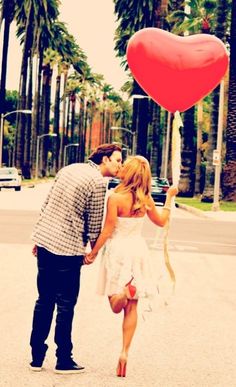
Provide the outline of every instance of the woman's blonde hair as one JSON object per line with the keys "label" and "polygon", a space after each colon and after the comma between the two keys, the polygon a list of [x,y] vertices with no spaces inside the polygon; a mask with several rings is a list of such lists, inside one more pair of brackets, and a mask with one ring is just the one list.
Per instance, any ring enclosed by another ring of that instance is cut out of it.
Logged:
{"label": "woman's blonde hair", "polygon": [[150,196],[151,188],[151,172],[149,163],[147,159],[139,155],[128,157],[124,164],[123,168],[121,172],[121,183],[116,187],[115,192],[121,192],[123,193],[130,192],[133,194],[133,198],[132,213],[138,213],[145,205],[147,208],[148,201]]}

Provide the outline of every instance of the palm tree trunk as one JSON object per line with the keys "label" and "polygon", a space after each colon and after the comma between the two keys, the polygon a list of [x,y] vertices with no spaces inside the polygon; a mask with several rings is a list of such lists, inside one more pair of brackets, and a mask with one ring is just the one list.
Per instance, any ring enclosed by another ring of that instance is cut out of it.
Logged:
{"label": "palm tree trunk", "polygon": [[150,159],[151,165],[151,170],[153,175],[156,176],[160,176],[160,168],[162,160],[162,151],[161,151],[163,144],[163,136],[162,129],[160,124],[161,110],[159,105],[158,105],[153,101],[150,102],[151,108],[151,114],[152,120],[151,118],[152,126],[151,124],[152,132],[152,137],[151,141],[152,145],[151,160]]}
{"label": "palm tree trunk", "polygon": [[59,167],[60,169],[63,165],[64,149],[65,142],[65,138],[66,122],[66,103],[67,105],[66,95],[65,90],[66,92],[66,87],[68,75],[68,69],[65,69],[64,72],[64,83],[63,90],[64,88],[63,95],[63,108],[62,125],[62,129],[60,143],[60,152],[59,161],[60,159]]}
{"label": "palm tree trunk", "polygon": [[171,165],[170,150],[170,140],[171,130],[173,119],[173,114],[169,112],[168,111],[165,121],[163,137],[162,152],[162,159],[160,175],[163,177],[168,178],[171,176],[170,169]]}
{"label": "palm tree trunk", "polygon": [[[27,115],[26,119],[27,119],[26,123],[25,132],[25,137],[24,141],[25,145],[24,150],[24,160],[22,170],[22,172],[25,178],[30,179],[31,177],[30,153],[31,149],[31,137],[32,139],[31,132],[31,127],[32,119],[31,115]],[[32,56],[30,56],[29,61],[29,80],[28,85],[27,100],[26,104],[28,109],[31,110],[32,108],[32,93],[33,85],[32,81],[33,73],[33,69]]]}
{"label": "palm tree trunk", "polygon": [[75,143],[75,116],[76,100],[76,96],[74,92],[71,96],[71,143]]}
{"label": "palm tree trunk", "polygon": [[68,96],[67,99],[67,107],[66,122],[65,139],[64,143],[65,143],[66,146],[70,141],[70,115],[71,105],[70,96]]}
{"label": "palm tree trunk", "polygon": [[[43,106],[42,115],[42,123],[43,133],[47,134],[49,133],[50,113],[51,90],[51,86],[52,70],[49,64],[48,64],[44,66],[43,74],[44,72],[43,79],[43,90],[42,97],[43,101],[42,108]],[[42,172],[43,176],[46,176],[47,172],[48,157],[49,143],[49,136],[45,136],[43,140],[42,142],[41,140],[42,150]]]}
{"label": "palm tree trunk", "polygon": [[60,98],[61,78],[61,73],[59,67],[58,68],[58,74],[56,78],[56,88],[55,93],[54,112],[54,128],[53,130],[56,135],[57,133],[57,136],[54,142],[55,166],[55,172],[57,172],[59,168],[59,162],[60,142],[59,130],[60,124]]}
{"label": "palm tree trunk", "polygon": [[155,19],[155,27],[166,30],[166,23],[165,19],[168,13],[168,6],[169,0],[157,0],[157,5]]}
{"label": "palm tree trunk", "polygon": [[[23,52],[21,68],[21,72],[19,92],[19,102],[18,109],[26,109],[26,93],[27,87],[28,65],[28,59],[31,52],[32,40],[33,11],[34,12],[32,3],[31,2],[28,12],[25,31],[25,38]],[[24,142],[25,136],[25,132],[26,118],[24,114],[19,114],[17,118],[16,139],[15,160],[15,164],[17,168],[22,168],[24,160],[24,148],[25,144]]]}
{"label": "palm tree trunk", "polygon": [[[216,149],[217,138],[218,122],[219,98],[219,93],[220,87],[218,86],[212,93],[213,98],[212,101],[213,102],[212,107],[212,123],[211,130],[209,134],[209,149],[207,153],[206,176],[205,186],[204,191],[202,195],[202,202],[213,202],[214,193],[214,189],[215,171],[213,164],[213,150]],[[215,33],[217,37],[223,41],[225,39],[228,3],[227,0],[220,0],[217,9],[217,18],[216,29]]]}
{"label": "palm tree trunk", "polygon": [[1,77],[0,86],[0,113],[5,113],[5,100],[6,88],[7,68],[8,50],[9,46],[10,28],[11,23],[14,17],[15,5],[15,0],[2,0],[1,3],[0,26],[0,30],[1,30],[3,18],[5,20],[4,25],[2,56]]}
{"label": "palm tree trunk", "polygon": [[79,146],[78,150],[79,154],[79,162],[83,162],[84,148],[84,107],[85,101],[84,96],[81,96],[80,101],[80,108],[79,125]]}
{"label": "palm tree trunk", "polygon": [[88,107],[88,103],[86,103],[86,108],[84,120],[84,136],[83,153],[83,162],[84,162],[86,155],[87,143],[86,145],[87,135],[88,128],[87,125],[88,127],[89,112]]}
{"label": "palm tree trunk", "polygon": [[4,29],[3,47],[2,52],[2,62],[1,73],[0,92],[0,113],[4,113],[5,111],[5,103],[6,87],[7,67],[8,48],[9,44],[10,27],[10,23],[7,18],[6,20],[5,18]]}
{"label": "palm tree trunk", "polygon": [[148,112],[149,104],[148,98],[143,98],[138,101],[139,103],[138,128],[137,126],[137,154],[139,154],[145,157],[147,157],[147,138],[148,132],[149,116]]}
{"label": "palm tree trunk", "polygon": [[232,0],[231,28],[230,39],[230,67],[229,88],[228,111],[227,119],[226,136],[226,164],[223,169],[223,194],[224,200],[236,202],[236,2]]}
{"label": "palm tree trunk", "polygon": [[203,102],[202,100],[198,103],[197,108],[197,150],[196,159],[195,178],[195,194],[197,194],[197,195],[201,193],[201,175],[202,167],[201,169],[202,157],[202,148],[201,150],[202,142],[202,136],[203,116]]}
{"label": "palm tree trunk", "polygon": [[206,154],[206,168],[205,181],[205,185],[201,200],[203,202],[213,202],[214,190],[214,180],[215,170],[213,164],[213,152],[216,148],[217,138],[218,120],[219,98],[219,85],[213,92],[212,95],[213,100],[212,103],[211,128],[208,138],[208,142],[209,146],[208,150]]}
{"label": "palm tree trunk", "polygon": [[186,111],[185,110],[184,117],[184,123],[182,139],[181,165],[181,173],[179,185],[180,195],[187,197],[192,197],[194,194],[195,176],[196,154],[196,132],[194,124],[194,118],[195,108],[194,106]]}
{"label": "palm tree trunk", "polygon": [[42,72],[43,54],[39,49],[39,57],[36,61],[36,71],[35,84],[34,103],[33,107],[32,126],[32,130],[31,151],[31,159],[32,171],[33,175],[35,174],[36,160],[36,151],[37,137],[40,133],[40,127],[41,117],[40,119],[41,111],[41,92]]}
{"label": "palm tree trunk", "polygon": [[92,145],[93,129],[93,125],[96,109],[96,103],[97,102],[93,101],[91,103],[90,121],[89,140],[88,149],[88,154],[90,154],[92,149]]}
{"label": "palm tree trunk", "polygon": [[147,96],[134,79],[133,90],[132,94],[136,95],[137,94],[140,98],[134,98],[133,104],[138,107],[134,112],[135,117],[133,119],[133,123],[132,127],[135,128],[134,132],[136,132],[136,153],[144,156],[145,158],[147,155],[147,137],[148,133],[149,115],[149,100]]}

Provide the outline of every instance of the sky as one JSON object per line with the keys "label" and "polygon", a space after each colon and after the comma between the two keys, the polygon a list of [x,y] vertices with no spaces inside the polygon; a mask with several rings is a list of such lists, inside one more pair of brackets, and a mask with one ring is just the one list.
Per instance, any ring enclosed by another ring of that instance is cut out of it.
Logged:
{"label": "sky", "polygon": [[[60,13],[59,20],[66,23],[69,32],[75,37],[76,41],[86,54],[88,63],[91,67],[93,72],[104,74],[105,81],[113,86],[117,92],[128,78],[120,64],[120,59],[115,57],[114,44],[114,34],[116,26],[113,0],[96,0],[92,2],[88,0],[61,0]],[[12,26],[9,50],[7,84],[7,89],[10,90],[14,89],[18,90],[20,65],[21,59],[21,48],[14,35],[15,28]]]}

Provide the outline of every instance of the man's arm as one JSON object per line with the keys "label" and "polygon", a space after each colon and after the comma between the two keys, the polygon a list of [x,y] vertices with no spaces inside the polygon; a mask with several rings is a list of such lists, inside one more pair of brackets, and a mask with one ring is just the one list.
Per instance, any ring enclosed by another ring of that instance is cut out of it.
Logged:
{"label": "man's arm", "polygon": [[86,212],[87,212],[86,226],[87,236],[90,242],[92,247],[93,247],[101,231],[103,217],[104,211],[104,206],[106,190],[106,186],[103,184],[94,184],[91,191],[87,201],[87,208]]}

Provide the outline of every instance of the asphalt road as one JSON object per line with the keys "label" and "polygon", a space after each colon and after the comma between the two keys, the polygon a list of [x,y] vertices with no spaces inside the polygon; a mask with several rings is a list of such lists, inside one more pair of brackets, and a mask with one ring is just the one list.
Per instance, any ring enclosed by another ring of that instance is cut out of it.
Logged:
{"label": "asphalt road", "polygon": [[[186,218],[183,210],[176,209],[176,215],[174,215],[170,225],[168,237],[169,245],[169,250],[176,251],[187,251],[214,254],[228,254],[236,257],[236,243],[235,232],[236,222],[217,221],[213,219],[207,219],[194,216],[190,218]],[[145,235],[149,241],[149,246],[158,248],[161,242],[161,230],[159,229],[156,231],[149,222],[146,222]]]}
{"label": "asphalt road", "polygon": [[[169,251],[186,251],[216,254],[227,254],[236,256],[236,243],[235,232],[236,222],[222,222],[209,219],[199,218],[193,215],[189,220],[183,210],[179,209],[175,209],[175,214],[171,222],[169,233]],[[38,217],[39,211],[19,210],[0,210],[0,243],[18,243],[20,244],[31,243],[30,237],[33,227]],[[161,230],[150,223],[147,218],[144,228],[143,233],[150,247],[154,249],[162,249]]]}
{"label": "asphalt road", "polygon": [[49,348],[42,373],[31,373],[28,368],[30,357],[29,339],[31,328],[33,307],[36,297],[36,261],[31,252],[30,234],[41,204],[48,190],[46,186],[20,192],[0,192],[0,303],[1,313],[0,336],[1,347],[0,366],[0,387],[118,387],[122,386],[133,387],[236,387],[236,285],[235,276],[236,270],[234,220],[229,224],[220,220],[202,219],[179,210],[174,213],[170,229],[169,247],[170,259],[176,275],[176,285],[174,291],[164,263],[162,244],[162,229],[157,230],[146,224],[144,228],[144,234],[151,248],[153,274],[158,281],[159,292],[152,313],[143,313],[140,308],[137,330],[130,351],[126,379],[122,380],[114,375],[121,346],[122,314],[116,315],[111,312],[106,298],[101,298],[96,295],[96,285],[99,272],[99,256],[94,264],[82,269],[80,297],[76,307],[73,329],[74,359],[86,367],[86,373],[79,375],[57,375],[52,372],[55,366],[54,323],[48,340]]}

